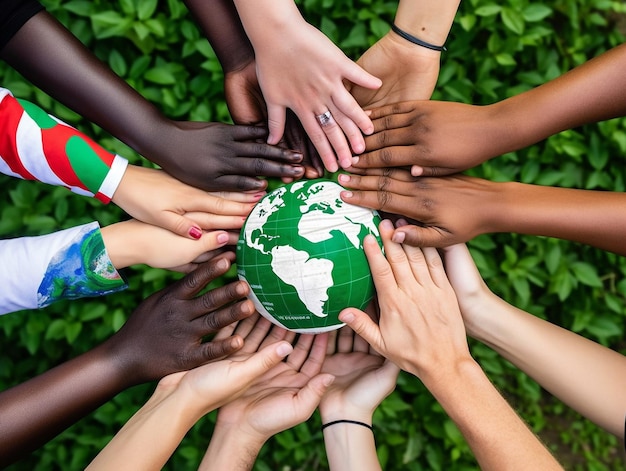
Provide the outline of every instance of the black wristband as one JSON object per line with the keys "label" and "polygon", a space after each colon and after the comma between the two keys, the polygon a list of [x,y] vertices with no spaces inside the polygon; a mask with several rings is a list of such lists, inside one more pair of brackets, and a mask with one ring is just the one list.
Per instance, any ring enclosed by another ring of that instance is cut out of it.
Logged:
{"label": "black wristband", "polygon": [[431,44],[420,39],[404,31],[399,28],[392,22],[391,28],[394,32],[403,38],[414,44],[433,50],[441,52],[442,51],[447,51],[446,45],[439,46]]}
{"label": "black wristband", "polygon": [[358,425],[365,427],[373,431],[373,427],[370,425],[363,422],[345,419],[341,420],[332,421],[328,423],[322,425],[321,429],[323,430],[328,427],[336,424],[343,423]]}

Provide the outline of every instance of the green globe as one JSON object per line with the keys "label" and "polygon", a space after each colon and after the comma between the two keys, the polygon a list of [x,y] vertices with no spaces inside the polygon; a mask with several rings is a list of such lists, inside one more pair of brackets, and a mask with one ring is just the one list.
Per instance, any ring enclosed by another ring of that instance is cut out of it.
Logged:
{"label": "green globe", "polygon": [[299,333],[319,333],[336,329],[343,325],[338,318],[340,311],[348,306],[364,309],[373,296],[374,289],[371,273],[361,242],[368,233],[374,235],[381,244],[378,228],[380,217],[376,211],[345,203],[340,198],[341,186],[330,180],[318,179],[291,183],[272,191],[259,201],[244,223],[237,246],[237,270],[239,278],[251,286],[250,297],[259,313],[277,325]]}

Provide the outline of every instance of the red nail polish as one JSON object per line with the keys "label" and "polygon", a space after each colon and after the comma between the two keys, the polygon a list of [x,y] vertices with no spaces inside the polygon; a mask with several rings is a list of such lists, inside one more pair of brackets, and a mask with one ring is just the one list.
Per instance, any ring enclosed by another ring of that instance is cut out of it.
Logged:
{"label": "red nail polish", "polygon": [[189,229],[189,235],[193,238],[197,240],[201,238],[202,234],[202,230],[199,228],[194,226]]}

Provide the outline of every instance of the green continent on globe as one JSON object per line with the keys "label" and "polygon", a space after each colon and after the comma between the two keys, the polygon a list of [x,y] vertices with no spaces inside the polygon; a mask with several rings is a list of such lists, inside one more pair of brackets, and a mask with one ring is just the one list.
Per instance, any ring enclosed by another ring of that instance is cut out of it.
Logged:
{"label": "green continent on globe", "polygon": [[243,226],[237,247],[237,267],[239,278],[248,282],[251,288],[251,298],[260,313],[276,324],[297,332],[316,333],[336,329],[343,325],[338,319],[339,312],[346,307],[364,309],[373,296],[373,283],[368,263],[361,243],[367,234],[372,234],[380,241],[378,226],[380,219],[376,211],[345,203],[340,199],[341,186],[330,180],[319,179],[291,183],[274,190],[257,203]]}

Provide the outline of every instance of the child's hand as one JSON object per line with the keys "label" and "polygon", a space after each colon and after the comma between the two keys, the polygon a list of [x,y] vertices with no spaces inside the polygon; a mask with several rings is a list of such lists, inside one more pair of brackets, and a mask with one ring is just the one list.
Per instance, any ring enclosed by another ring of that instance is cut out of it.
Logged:
{"label": "child's hand", "polygon": [[[162,227],[182,236],[194,239],[200,239],[203,230],[222,229],[239,229],[256,202],[264,195],[263,191],[251,193],[219,193],[225,197],[209,193],[180,182],[163,171],[133,165],[129,165],[117,190],[111,200],[134,218],[144,222]],[[204,216],[195,220],[188,216],[189,212],[204,213]]]}
{"label": "child's hand", "polygon": [[195,269],[197,265],[207,259],[206,254],[228,245],[236,245],[238,238],[238,234],[234,232],[222,231],[215,231],[203,232],[198,241],[179,236],[163,228],[135,220],[130,220],[113,224],[101,229],[102,235],[107,252],[113,264],[118,270],[132,265],[145,264],[155,268],[163,268],[186,273]]}

